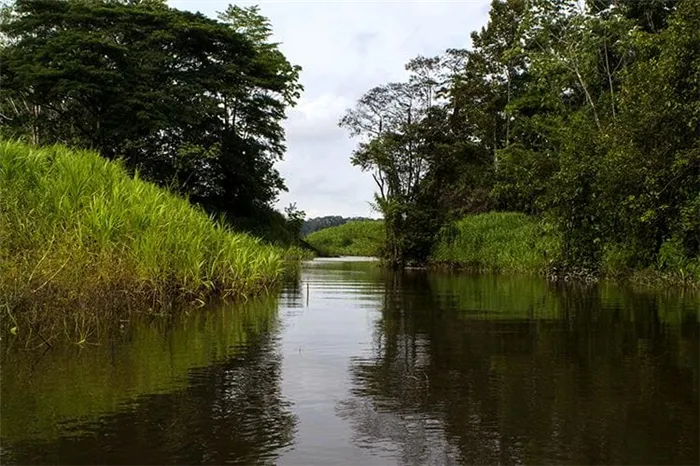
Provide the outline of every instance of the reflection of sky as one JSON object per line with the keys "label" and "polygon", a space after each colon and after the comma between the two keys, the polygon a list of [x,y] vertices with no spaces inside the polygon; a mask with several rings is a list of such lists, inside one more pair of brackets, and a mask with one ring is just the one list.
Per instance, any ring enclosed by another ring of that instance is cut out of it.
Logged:
{"label": "reflection of sky", "polygon": [[[310,460],[318,464],[336,464],[339,458],[357,464],[395,464],[398,458],[409,463],[416,459],[446,465],[444,453],[450,449],[443,437],[441,423],[420,415],[414,418],[388,409],[377,409],[368,398],[359,398],[350,393],[355,385],[350,374],[350,366],[364,362],[376,362],[377,354],[376,327],[386,295],[386,289],[375,264],[344,264],[344,269],[333,268],[332,261],[323,260],[304,266],[300,282],[282,294],[281,315],[284,328],[282,338],[283,367],[282,372],[282,395],[292,403],[299,422],[293,448],[281,455],[280,464],[309,464]],[[426,355],[420,354],[417,359],[422,360]]]}
{"label": "reflection of sky", "polygon": [[[552,286],[539,277],[404,272],[399,278],[371,264],[318,260],[303,266],[299,278],[290,278],[277,310],[274,299],[177,315],[166,322],[146,318],[118,343],[80,348],[54,346],[46,355],[25,350],[3,353],[12,364],[2,364],[2,464],[75,463],[150,464],[276,461],[286,464],[448,464],[456,458],[467,464],[691,464],[698,456],[698,332],[698,296],[691,293],[636,291],[607,283],[596,287]],[[75,420],[80,432],[58,419]],[[49,435],[32,442],[33,431]],[[89,416],[86,410],[106,415]]]}
{"label": "reflection of sky", "polygon": [[[290,192],[282,194],[278,208],[294,202],[311,217],[323,215],[363,216],[376,215],[368,205],[375,188],[371,176],[352,166],[349,161],[356,142],[349,139],[347,132],[337,126],[340,116],[365,92],[375,86],[405,78],[405,62],[417,55],[433,56],[449,48],[467,48],[470,43],[469,34],[486,24],[490,0],[444,2],[292,1],[262,1],[260,7],[261,13],[269,17],[272,23],[275,40],[281,42],[280,48],[292,63],[302,66],[301,82],[306,88],[297,106],[289,111],[285,124],[288,151],[284,162],[277,165],[286,182]],[[230,0],[169,0],[169,5],[176,8],[198,10],[211,17],[225,9]]]}
{"label": "reflection of sky", "polygon": [[281,307],[280,311],[283,324],[282,351],[284,356],[282,368],[282,394],[292,403],[299,420],[294,447],[281,456],[279,464],[308,464],[311,459],[318,464],[335,464],[339,458],[359,464],[376,463],[377,459],[372,457],[371,452],[353,444],[354,428],[336,415],[335,406],[348,396],[348,388],[352,385],[348,372],[349,359],[358,355],[370,355],[374,322],[378,318],[383,297],[383,287],[366,280],[368,276],[357,270],[330,270],[307,266],[303,271],[291,307]]}

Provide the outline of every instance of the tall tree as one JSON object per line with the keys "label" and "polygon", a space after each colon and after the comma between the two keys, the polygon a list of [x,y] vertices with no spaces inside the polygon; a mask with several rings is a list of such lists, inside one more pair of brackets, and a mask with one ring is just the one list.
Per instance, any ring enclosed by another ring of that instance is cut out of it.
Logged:
{"label": "tall tree", "polygon": [[298,67],[292,66],[269,40],[269,21],[250,8],[243,17],[231,16],[224,22],[173,9],[160,0],[125,1],[17,0],[4,18],[0,31],[6,39],[0,52],[2,87],[0,91],[0,113],[3,119],[2,136],[24,137],[38,144],[63,143],[96,149],[107,158],[122,158],[128,167],[140,170],[144,177],[180,191],[210,210],[237,216],[249,216],[258,207],[270,204],[285,186],[273,164],[285,153],[283,122],[286,108],[299,97]]}
{"label": "tall tree", "polygon": [[430,169],[424,148],[425,139],[419,130],[420,125],[431,112],[435,98],[437,83],[432,74],[437,60],[418,58],[406,66],[413,73],[409,82],[393,83],[371,89],[358,102],[355,108],[348,110],[340,122],[340,126],[347,128],[352,136],[359,136],[361,141],[352,158],[352,163],[367,171],[371,171],[378,188],[375,198],[378,209],[384,214],[387,231],[388,255],[393,264],[402,265],[406,259],[403,235],[407,222],[408,208],[418,200],[421,183]]}
{"label": "tall tree", "polygon": [[460,64],[460,51],[454,51],[448,59],[441,57],[417,57],[408,63],[409,78],[406,82],[392,83],[372,89],[359,100],[355,108],[348,110],[339,125],[348,129],[353,137],[358,135],[361,139],[351,161],[363,170],[371,172],[377,185],[376,206],[384,214],[387,243],[386,255],[391,262],[398,266],[411,262],[424,262],[448,212],[450,187],[456,183],[457,165],[473,160],[471,143],[465,139],[456,122],[459,117],[459,107],[450,101],[448,88],[453,84],[449,71]]}

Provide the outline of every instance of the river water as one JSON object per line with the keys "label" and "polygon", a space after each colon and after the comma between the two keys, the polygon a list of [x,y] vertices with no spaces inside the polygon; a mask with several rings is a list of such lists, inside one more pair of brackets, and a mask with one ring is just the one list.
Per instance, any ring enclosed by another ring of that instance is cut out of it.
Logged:
{"label": "river water", "polygon": [[28,350],[4,338],[1,364],[0,459],[1,464],[347,464],[697,464],[699,460],[699,300],[697,295],[679,290],[641,291],[609,284],[592,287],[550,285],[541,278],[410,271],[395,275],[368,261],[316,260],[303,265],[299,276],[285,285],[281,295],[164,318],[137,318],[107,340],[91,334],[87,344]]}

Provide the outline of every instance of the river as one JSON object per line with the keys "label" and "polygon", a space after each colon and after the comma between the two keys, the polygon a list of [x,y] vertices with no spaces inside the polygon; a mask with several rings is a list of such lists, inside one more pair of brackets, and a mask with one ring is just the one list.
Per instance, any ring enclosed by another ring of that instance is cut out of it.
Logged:
{"label": "river", "polygon": [[410,270],[394,275],[371,262],[327,259],[306,263],[279,295],[162,318],[137,317],[107,338],[91,334],[86,343],[27,349],[4,338],[1,363],[0,460],[3,464],[355,464],[697,464],[699,457],[699,296],[680,290],[637,290],[613,284],[555,286],[538,277],[461,274]]}

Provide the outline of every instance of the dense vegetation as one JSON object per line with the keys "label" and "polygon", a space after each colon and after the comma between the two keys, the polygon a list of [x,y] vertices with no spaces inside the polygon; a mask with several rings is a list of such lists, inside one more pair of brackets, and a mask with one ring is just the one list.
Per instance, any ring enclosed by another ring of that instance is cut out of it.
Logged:
{"label": "dense vegetation", "polygon": [[547,258],[555,257],[558,246],[556,239],[538,220],[519,213],[487,213],[469,216],[457,222],[453,229],[443,231],[430,257],[430,261],[440,264],[456,265],[477,270],[543,272],[547,267]]}
{"label": "dense vegetation", "polygon": [[373,88],[339,122],[361,140],[352,158],[354,164],[372,173],[377,184],[376,205],[386,219],[387,259],[397,265],[427,262],[441,234],[466,215],[495,210],[521,212],[542,219],[560,243],[551,265],[558,270],[584,269],[593,273],[652,268],[700,278],[700,45],[700,2],[689,0],[598,0],[553,2],[548,0],[493,0],[488,25],[473,34],[471,50],[450,49],[437,58],[416,57],[406,65],[410,79]]}
{"label": "dense vegetation", "polygon": [[285,153],[283,122],[287,106],[294,105],[302,88],[298,82],[299,67],[291,65],[271,40],[271,25],[255,8],[230,6],[217,20],[167,7],[165,0],[17,0],[2,9],[0,25],[0,136],[9,139],[19,138],[36,145],[65,144],[72,147],[93,149],[109,160],[121,158],[128,171],[138,170],[143,178],[184,195],[210,212],[225,217],[230,224],[257,234],[289,240],[283,215],[270,208],[280,191],[286,188],[274,165]]}
{"label": "dense vegetation", "polygon": [[269,242],[286,245],[298,244],[304,213],[291,204],[284,215],[271,208],[284,184],[274,165],[285,151],[282,123],[287,108],[299,98],[298,67],[290,64],[271,40],[271,24],[256,8],[229,6],[216,20],[168,7],[164,0],[18,0],[4,3],[0,10],[0,147],[3,215],[0,257],[2,306],[11,318],[3,320],[16,329],[19,320],[39,323],[81,313],[83,320],[132,307],[161,309],[183,301],[201,304],[204,297],[254,294],[267,288],[281,277],[284,258],[303,258],[309,252],[297,247],[283,250],[232,230],[249,232]]}
{"label": "dense vegetation", "polygon": [[199,299],[212,295],[248,295],[265,289],[279,279],[283,270],[283,251],[245,234],[232,233],[221,223],[217,224],[201,209],[192,207],[187,201],[152,184],[129,176],[120,164],[106,160],[93,152],[71,150],[61,146],[37,148],[20,143],[2,142],[0,146],[0,196],[2,215],[0,234],[0,291],[3,305],[11,314],[2,320],[8,324],[21,317],[20,313],[41,306],[54,306],[48,314],[57,317],[82,306],[101,312],[130,305],[151,306],[163,297],[167,303],[174,298]]}
{"label": "dense vegetation", "polygon": [[[521,213],[493,212],[468,216],[443,229],[440,233],[427,262],[433,266],[466,268],[477,271],[533,272],[541,273],[546,271],[550,260],[555,257],[560,246],[558,237],[538,219]],[[383,221],[369,221],[349,222],[341,226],[325,228],[308,236],[306,240],[323,255],[334,256],[381,256],[386,246]]]}
{"label": "dense vegetation", "polygon": [[362,217],[353,217],[331,216],[325,216],[321,217],[318,217],[307,219],[303,222],[300,232],[301,236],[304,237],[314,232],[322,229],[341,225],[353,221],[370,221],[373,219]]}
{"label": "dense vegetation", "polygon": [[326,228],[315,232],[305,238],[307,242],[321,254],[327,256],[379,256],[384,243],[384,230],[383,222],[375,220],[366,220],[362,221],[352,221],[338,226]]}

